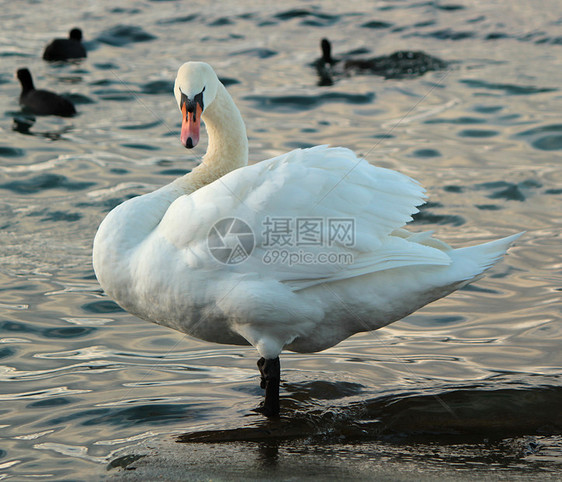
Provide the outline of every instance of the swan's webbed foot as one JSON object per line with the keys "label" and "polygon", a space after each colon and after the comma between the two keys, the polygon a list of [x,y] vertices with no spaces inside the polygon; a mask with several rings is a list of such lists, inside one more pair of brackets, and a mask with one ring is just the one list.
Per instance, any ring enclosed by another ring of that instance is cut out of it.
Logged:
{"label": "swan's webbed foot", "polygon": [[262,357],[257,363],[261,376],[260,386],[265,389],[265,398],[262,404],[255,410],[268,417],[274,417],[279,415],[280,408],[279,397],[280,371],[280,362],[279,357],[272,359],[266,359]]}

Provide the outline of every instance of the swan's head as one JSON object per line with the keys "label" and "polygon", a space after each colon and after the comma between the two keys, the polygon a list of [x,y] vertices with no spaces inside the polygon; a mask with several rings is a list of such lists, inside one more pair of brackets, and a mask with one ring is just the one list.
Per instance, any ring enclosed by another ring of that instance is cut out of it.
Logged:
{"label": "swan's head", "polygon": [[210,104],[214,101],[219,83],[219,81],[214,71],[208,64],[201,62],[187,62],[179,68],[175,82],[174,91],[175,97],[182,114],[181,142],[187,148],[191,148],[197,145],[199,138],[201,115]]}

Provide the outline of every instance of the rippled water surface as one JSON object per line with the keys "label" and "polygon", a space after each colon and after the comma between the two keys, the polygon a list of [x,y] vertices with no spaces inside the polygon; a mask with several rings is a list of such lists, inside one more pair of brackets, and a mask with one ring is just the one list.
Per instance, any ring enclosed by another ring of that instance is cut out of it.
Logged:
{"label": "rippled water surface", "polygon": [[[306,463],[310,477],[323,475],[328,458],[334,455],[333,477],[367,477],[385,468],[398,478],[400,473],[505,476],[562,476],[562,328],[560,323],[562,194],[561,37],[562,9],[558,1],[530,2],[520,0],[432,2],[404,1],[284,2],[267,5],[243,0],[221,2],[220,9],[198,1],[82,2],[69,9],[64,1],[4,2],[0,35],[0,401],[0,479],[84,480],[133,474],[135,445],[174,438],[197,446],[197,461],[191,461],[201,478],[226,476],[212,463],[217,450],[230,457],[231,467],[267,466],[270,478],[295,476],[288,468]],[[191,153],[179,143],[180,116],[171,92],[177,67],[187,59],[211,62],[238,104],[248,127],[251,163],[296,148],[325,143],[350,147],[376,165],[397,169],[419,180],[428,190],[429,202],[416,217],[413,229],[429,230],[456,247],[527,230],[507,258],[480,281],[378,332],[358,335],[325,352],[312,355],[282,354],[282,419],[270,423],[251,411],[260,399],[255,349],[207,344],[132,317],[103,295],[91,267],[91,245],[98,224],[112,207],[129,197],[148,192],[195,167],[206,143]],[[331,38],[335,57],[354,51],[373,57],[401,50],[422,50],[447,62],[447,69],[393,80],[371,75],[337,76],[331,86],[321,86],[314,65],[321,37]],[[49,117],[31,119],[20,112],[15,71],[24,65],[31,70],[37,87],[68,94],[80,113],[72,119]],[[89,58],[74,64],[47,64],[40,59],[44,44],[75,26],[83,28]]]}

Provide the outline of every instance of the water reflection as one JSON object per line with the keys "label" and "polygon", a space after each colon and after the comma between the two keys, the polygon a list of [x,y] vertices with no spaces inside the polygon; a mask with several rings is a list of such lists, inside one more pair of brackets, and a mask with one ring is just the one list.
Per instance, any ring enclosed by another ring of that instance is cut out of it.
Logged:
{"label": "water reflection", "polygon": [[257,459],[260,465],[266,469],[274,467],[273,468],[277,466],[279,461],[279,443],[270,442],[268,443],[262,443],[258,444],[258,454]]}
{"label": "water reflection", "polygon": [[[392,480],[401,480],[445,478],[466,479],[496,477],[500,474],[528,477],[556,477],[556,467],[548,467],[549,452],[561,442],[560,437],[538,436],[486,441],[465,438],[461,441],[454,437],[437,444],[433,441],[410,437],[408,441],[368,441],[360,443],[300,440],[288,441],[209,443],[202,446],[193,443],[183,447],[175,447],[168,442],[155,443],[159,452],[166,454],[167,466],[151,452],[124,454],[112,461],[109,468],[117,466],[136,471],[135,476],[166,473],[169,478],[181,477],[181,472],[189,468],[190,476],[203,475],[208,477],[258,479],[280,480],[314,478],[328,474],[341,480],[370,480],[374,477]],[[171,455],[175,453],[181,458],[181,463]]]}
{"label": "water reflection", "polygon": [[31,131],[36,122],[36,119],[33,115],[21,114],[13,117],[12,130],[21,134],[46,138],[55,141],[60,140],[64,135],[72,130],[72,126],[66,125],[62,126],[54,130],[44,131]]}

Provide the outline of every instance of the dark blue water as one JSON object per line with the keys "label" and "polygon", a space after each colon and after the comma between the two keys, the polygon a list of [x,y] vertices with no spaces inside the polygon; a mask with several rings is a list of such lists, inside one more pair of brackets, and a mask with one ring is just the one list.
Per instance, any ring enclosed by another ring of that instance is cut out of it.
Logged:
{"label": "dark blue water", "polygon": [[[175,438],[198,447],[187,467],[204,478],[228,476],[224,466],[212,465],[218,452],[227,454],[232,477],[267,466],[271,478],[290,478],[297,461],[307,460],[305,476],[318,477],[330,459],[339,478],[446,474],[450,477],[559,477],[562,463],[562,378],[561,275],[562,150],[560,2],[483,2],[287,2],[267,6],[241,1],[222,2],[219,10],[199,1],[87,2],[70,8],[58,0],[48,2],[14,2],[3,5],[0,38],[0,363],[1,478],[68,481],[130,476],[146,460],[158,468],[158,456],[134,458],[151,444],[170,442],[161,451],[175,447]],[[171,92],[176,70],[187,59],[211,62],[237,103],[247,123],[252,163],[298,147],[327,144],[348,146],[374,164],[397,169],[419,180],[428,190],[429,201],[415,218],[415,229],[429,230],[456,247],[527,230],[510,255],[481,281],[378,332],[356,336],[327,351],[313,355],[283,354],[282,420],[270,423],[251,411],[260,400],[255,349],[203,343],[126,314],[102,293],[91,268],[91,245],[97,227],[110,208],[135,195],[148,192],[193,168],[206,147],[188,153],[179,142],[180,115]],[[330,38],[337,58],[371,58],[402,50],[421,50],[446,62],[447,68],[397,79],[335,70],[331,85],[320,86],[315,64],[322,36]],[[29,117],[18,106],[17,68],[29,67],[37,86],[65,94],[77,105],[77,117]],[[49,64],[40,59],[43,48],[51,38],[65,36],[74,25],[82,27],[89,58],[79,62]]]}

